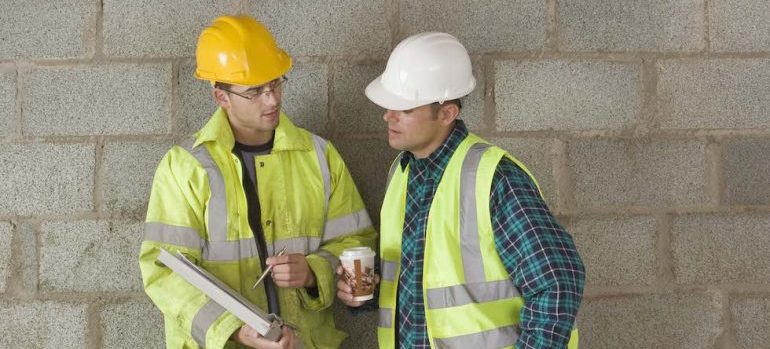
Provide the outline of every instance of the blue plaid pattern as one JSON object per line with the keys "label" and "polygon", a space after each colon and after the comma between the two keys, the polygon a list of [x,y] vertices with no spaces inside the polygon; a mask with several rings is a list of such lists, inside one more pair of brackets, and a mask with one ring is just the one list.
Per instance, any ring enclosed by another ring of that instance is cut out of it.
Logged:
{"label": "blue plaid pattern", "polygon": [[[528,175],[508,159],[502,159],[496,170],[490,194],[490,206],[496,248],[511,278],[526,300],[521,316],[521,335],[517,343],[516,348],[565,348],[580,303],[584,284],[584,268],[571,237],[555,220]],[[459,121],[444,143],[426,159],[416,159],[411,153],[405,152],[401,160],[401,167],[410,166],[402,243],[401,270],[399,277],[397,308],[397,341],[400,348],[430,348],[425,320],[425,310],[422,290],[423,264],[427,215],[438,184],[449,160],[458,146],[469,133],[463,121]]]}

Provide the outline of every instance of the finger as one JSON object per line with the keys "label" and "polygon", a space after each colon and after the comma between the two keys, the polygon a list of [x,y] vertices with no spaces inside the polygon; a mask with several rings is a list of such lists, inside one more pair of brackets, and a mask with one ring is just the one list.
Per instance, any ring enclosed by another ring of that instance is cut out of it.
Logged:
{"label": "finger", "polygon": [[284,274],[291,273],[293,268],[291,264],[275,264],[271,271],[273,275],[278,274]]}
{"label": "finger", "polygon": [[374,277],[374,281],[375,285],[378,284],[379,284],[380,280],[380,276],[377,274],[375,274]]}
{"label": "finger", "polygon": [[345,281],[340,279],[339,281],[338,279],[337,286],[338,290],[339,290],[346,293],[352,293],[352,289]]}
{"label": "finger", "polygon": [[337,271],[335,271],[337,275],[342,275],[343,269],[341,265],[337,265],[336,270]]}
{"label": "finger", "polygon": [[278,265],[282,264],[289,263],[290,259],[290,255],[283,255],[279,256],[272,256],[267,258],[265,262],[269,265]]}

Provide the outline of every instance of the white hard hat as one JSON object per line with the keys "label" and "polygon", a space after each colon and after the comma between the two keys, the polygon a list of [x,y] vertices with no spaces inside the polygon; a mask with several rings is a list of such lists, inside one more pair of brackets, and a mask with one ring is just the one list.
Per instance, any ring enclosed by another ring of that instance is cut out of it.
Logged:
{"label": "white hard hat", "polygon": [[464,46],[453,35],[437,32],[427,32],[410,36],[399,43],[391,53],[384,72],[367,86],[365,94],[374,103],[388,110],[406,110],[433,103],[456,99],[469,94],[474,89],[475,85],[470,58]]}

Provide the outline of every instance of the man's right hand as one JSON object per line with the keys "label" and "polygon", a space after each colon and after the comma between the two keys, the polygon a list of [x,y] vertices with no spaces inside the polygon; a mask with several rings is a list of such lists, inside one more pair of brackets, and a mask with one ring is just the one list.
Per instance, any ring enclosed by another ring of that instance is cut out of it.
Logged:
{"label": "man's right hand", "polygon": [[257,331],[248,325],[244,325],[232,335],[232,339],[239,343],[255,349],[293,349],[298,346],[299,340],[294,333],[289,327],[285,326],[282,329],[282,337],[278,342],[274,342],[261,336]]}
{"label": "man's right hand", "polygon": [[[338,275],[337,288],[337,296],[342,302],[344,304],[350,307],[359,307],[365,303],[365,301],[357,301],[353,300],[354,296],[352,287],[348,285],[343,276],[343,267],[339,264],[336,269],[336,274]],[[374,277],[374,283],[373,287],[377,287],[380,280],[379,275],[375,274]]]}

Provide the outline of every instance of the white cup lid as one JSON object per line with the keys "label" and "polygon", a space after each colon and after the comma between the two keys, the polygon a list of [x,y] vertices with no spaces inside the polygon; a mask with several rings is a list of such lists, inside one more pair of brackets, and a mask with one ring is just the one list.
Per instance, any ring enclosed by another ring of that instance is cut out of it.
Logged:
{"label": "white cup lid", "polygon": [[374,252],[371,248],[367,247],[352,247],[354,248],[349,248],[344,250],[341,255],[340,257],[354,257],[372,255],[372,257],[375,253]]}

